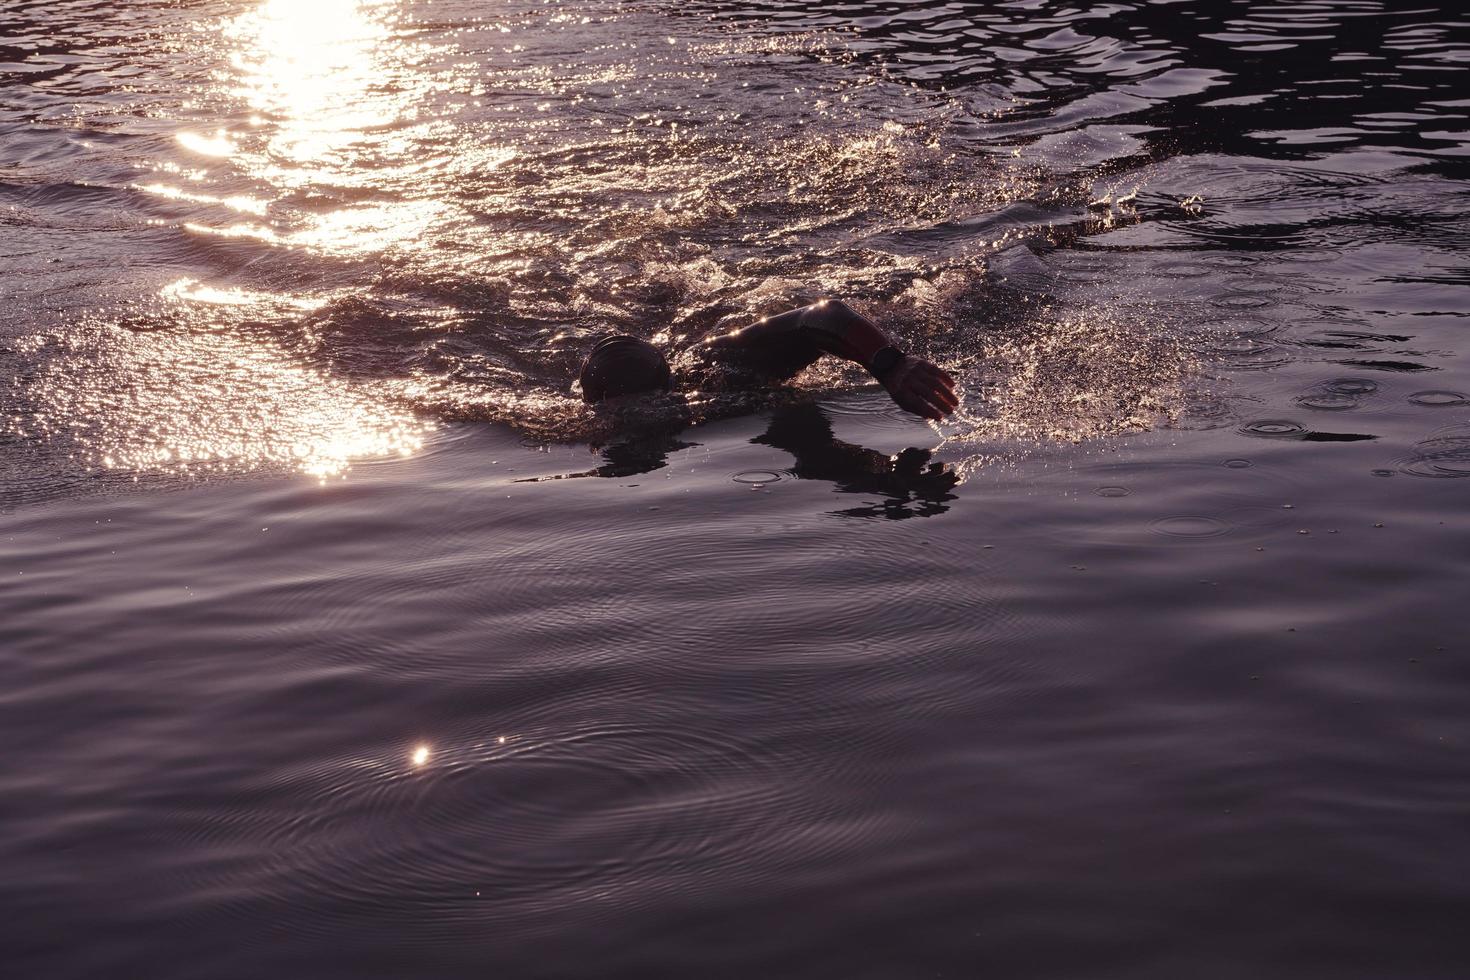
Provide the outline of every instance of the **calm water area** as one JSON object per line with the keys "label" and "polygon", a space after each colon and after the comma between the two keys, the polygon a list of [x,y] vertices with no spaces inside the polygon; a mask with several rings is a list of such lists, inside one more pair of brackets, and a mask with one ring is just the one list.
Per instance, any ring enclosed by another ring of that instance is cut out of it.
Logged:
{"label": "calm water area", "polygon": [[[782,2],[778,0],[4,0],[0,24],[0,975],[19,978],[756,977],[1241,978],[1447,980],[1470,972],[1470,590],[1470,16],[1443,2]],[[676,355],[702,336],[825,296],[842,297],[960,380],[963,409],[938,425],[905,415],[863,374],[826,363],[772,393],[687,392],[678,413],[616,419],[587,410],[572,387],[580,357],[599,334],[632,332]]]}

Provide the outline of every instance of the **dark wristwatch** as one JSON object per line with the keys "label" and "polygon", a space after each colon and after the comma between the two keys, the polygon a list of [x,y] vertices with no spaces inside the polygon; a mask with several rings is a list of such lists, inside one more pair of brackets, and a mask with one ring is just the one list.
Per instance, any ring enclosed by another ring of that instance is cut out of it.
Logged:
{"label": "dark wristwatch", "polygon": [[905,357],[904,352],[893,346],[889,345],[881,348],[875,353],[866,368],[871,375],[880,381]]}

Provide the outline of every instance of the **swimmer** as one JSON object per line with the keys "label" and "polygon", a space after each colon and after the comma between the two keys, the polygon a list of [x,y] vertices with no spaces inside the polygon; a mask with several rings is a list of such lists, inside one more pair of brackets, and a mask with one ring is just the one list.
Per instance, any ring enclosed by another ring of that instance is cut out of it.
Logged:
{"label": "swimmer", "polygon": [[[750,387],[788,380],[827,354],[857,363],[870,373],[902,409],[932,420],[941,420],[959,406],[953,378],[932,362],[903,352],[871,321],[841,301],[827,300],[761,320],[736,331],[702,341],[681,362],[689,367],[679,373],[726,386]],[[619,335],[600,340],[586,357],[579,375],[583,400],[591,405],[622,396],[672,391],[675,375],[659,349],[633,336]]]}

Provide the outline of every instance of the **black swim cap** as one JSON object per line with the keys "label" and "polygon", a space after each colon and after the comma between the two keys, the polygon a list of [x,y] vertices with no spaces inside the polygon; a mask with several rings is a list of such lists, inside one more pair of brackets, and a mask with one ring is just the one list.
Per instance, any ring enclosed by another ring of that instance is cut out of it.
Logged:
{"label": "black swim cap", "polygon": [[617,335],[600,340],[588,354],[582,365],[579,377],[584,401],[594,403],[610,397],[644,392],[667,391],[671,383],[671,369],[658,349],[646,341],[627,335]]}

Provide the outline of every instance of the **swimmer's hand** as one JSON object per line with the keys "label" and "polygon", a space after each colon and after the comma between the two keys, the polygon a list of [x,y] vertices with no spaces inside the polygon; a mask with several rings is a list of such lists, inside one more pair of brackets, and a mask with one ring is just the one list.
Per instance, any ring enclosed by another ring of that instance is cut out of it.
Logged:
{"label": "swimmer's hand", "polygon": [[955,392],[955,382],[949,374],[928,360],[905,354],[899,361],[886,371],[880,381],[895,403],[905,410],[938,422],[958,408],[959,400]]}

